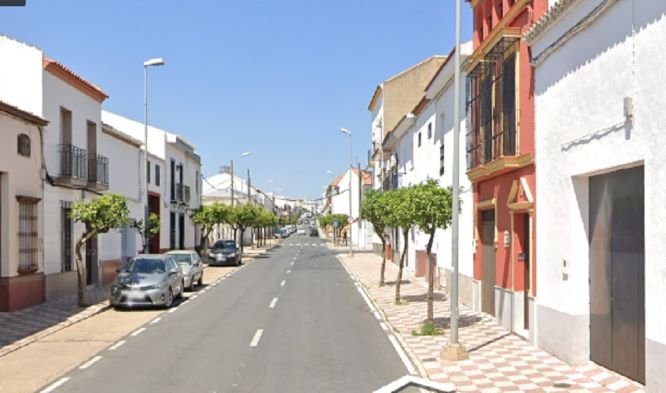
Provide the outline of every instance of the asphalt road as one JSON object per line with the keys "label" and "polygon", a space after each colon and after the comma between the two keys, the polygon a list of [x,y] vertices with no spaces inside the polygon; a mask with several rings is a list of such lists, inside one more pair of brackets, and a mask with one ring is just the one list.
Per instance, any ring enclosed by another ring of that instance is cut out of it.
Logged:
{"label": "asphalt road", "polygon": [[90,361],[66,375],[63,383],[52,390],[59,392],[286,392],[290,393],[333,392],[370,392],[406,374],[407,369],[341,264],[330,250],[317,238],[294,235],[265,257],[257,259],[192,299],[181,304],[171,312],[163,314],[159,320],[127,336],[121,346],[103,351]]}

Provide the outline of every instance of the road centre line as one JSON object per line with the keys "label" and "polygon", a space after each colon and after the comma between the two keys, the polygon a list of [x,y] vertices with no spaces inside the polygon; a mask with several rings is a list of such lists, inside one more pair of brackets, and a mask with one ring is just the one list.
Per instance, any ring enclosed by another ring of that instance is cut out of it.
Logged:
{"label": "road centre line", "polygon": [[69,380],[70,380],[70,377],[63,377],[57,381],[47,387],[39,392],[42,393],[49,393],[61,386]]}
{"label": "road centre line", "polygon": [[270,309],[275,308],[276,304],[278,300],[278,298],[276,297],[274,297],[271,302],[269,306]]}
{"label": "road centre line", "polygon": [[291,273],[291,269],[288,269],[286,272],[286,274],[290,274]]}
{"label": "road centre line", "polygon": [[130,336],[134,337],[140,334],[146,330],[148,328],[142,327],[130,334]]}
{"label": "road centre line", "polygon": [[252,339],[250,343],[250,347],[257,347],[262,335],[264,330],[262,329],[258,329]]}
{"label": "road centre line", "polygon": [[88,368],[101,359],[103,357],[98,355],[88,361],[79,367],[80,370],[84,370]]}
{"label": "road centre line", "polygon": [[108,349],[108,350],[112,351],[117,349],[126,343],[126,340],[122,340],[116,343]]}
{"label": "road centre line", "polygon": [[283,280],[280,284],[280,286],[284,287],[284,286],[286,282],[286,280]]}

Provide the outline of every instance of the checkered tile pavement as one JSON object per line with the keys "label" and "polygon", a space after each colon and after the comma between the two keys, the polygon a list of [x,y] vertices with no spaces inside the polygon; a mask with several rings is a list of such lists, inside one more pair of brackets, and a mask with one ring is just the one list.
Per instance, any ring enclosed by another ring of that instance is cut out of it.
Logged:
{"label": "checkered tile pavement", "polygon": [[[17,311],[0,313],[0,352],[20,340],[51,327],[64,322],[81,314],[89,313],[91,310],[78,308],[76,296],[67,296]],[[109,287],[101,287],[86,291],[86,301],[90,304],[97,304],[107,299],[109,294]]]}
{"label": "checkered tile pavement", "polygon": [[435,292],[435,323],[445,329],[445,334],[440,336],[415,336],[411,333],[420,327],[424,320],[427,305],[425,299],[427,285],[422,278],[404,277],[400,295],[407,304],[395,305],[395,279],[398,267],[387,261],[386,276],[387,286],[378,288],[381,258],[373,254],[359,253],[352,258],[341,254],[344,262],[362,283],[375,302],[382,310],[389,322],[400,335],[424,367],[430,379],[440,382],[453,383],[459,392],[643,392],[643,386],[591,362],[581,367],[573,367],[497,325],[493,318],[485,314],[475,312],[463,306],[460,307],[459,340],[470,353],[469,360],[454,362],[440,360],[440,351],[448,342],[450,315],[450,303],[443,293]]}

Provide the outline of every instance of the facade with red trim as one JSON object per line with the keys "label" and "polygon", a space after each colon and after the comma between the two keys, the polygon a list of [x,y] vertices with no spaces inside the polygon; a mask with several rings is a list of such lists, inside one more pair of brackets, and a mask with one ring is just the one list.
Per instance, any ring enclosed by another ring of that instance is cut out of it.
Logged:
{"label": "facade with red trim", "polygon": [[522,36],[547,9],[547,0],[472,0],[474,32],[473,37],[474,50],[464,67],[467,74],[467,174],[473,185],[474,215],[474,278],[479,287],[477,293],[481,310],[496,317],[501,326],[533,340],[534,299],[536,295],[535,224],[536,211],[535,190],[533,72],[530,62],[529,47],[521,40]]}

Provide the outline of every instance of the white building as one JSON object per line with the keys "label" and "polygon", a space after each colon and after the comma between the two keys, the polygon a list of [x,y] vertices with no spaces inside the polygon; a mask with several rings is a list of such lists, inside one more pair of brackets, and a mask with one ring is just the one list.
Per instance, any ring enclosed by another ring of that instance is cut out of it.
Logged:
{"label": "white building", "polygon": [[[148,244],[150,253],[160,253],[173,249],[187,249],[194,250],[198,242],[198,228],[191,222],[191,213],[201,205],[201,159],[195,152],[195,147],[180,136],[152,126],[148,126],[148,170],[146,170],[142,159],[140,165],[133,170],[144,175],[140,180],[142,200],[143,204],[145,190],[142,186],[147,176],[149,212],[159,215],[161,225],[159,233],[149,240]],[[145,139],[144,124],[140,122],[103,110],[102,117],[105,124],[130,137],[143,143]]]}
{"label": "white building", "polygon": [[[337,177],[333,185],[335,189],[330,198],[330,214],[344,214],[351,217],[354,221],[350,224],[346,223],[341,223],[341,228],[349,228],[348,237],[354,247],[362,248],[363,249],[372,247],[372,240],[373,233],[371,225],[364,220],[360,220],[360,206],[362,206],[362,199],[365,192],[372,188],[372,175],[369,171],[364,171],[354,168],[345,172]],[[351,178],[351,215],[350,212],[350,199],[349,195],[350,185],[350,176]]]}
{"label": "white building", "polygon": [[[131,188],[138,185],[130,173],[123,173],[122,166],[133,158],[124,156],[123,148],[116,145],[125,145],[126,141],[108,140],[102,132],[101,105],[107,97],[102,90],[57,61],[46,58],[41,50],[5,37],[0,37],[0,58],[11,60],[0,63],[0,97],[13,105],[21,105],[50,122],[43,130],[44,174],[46,181],[42,206],[44,214],[43,265],[45,295],[47,299],[75,293],[77,285],[74,258],[74,245],[84,231],[84,226],[71,220],[69,216],[72,204],[77,201],[93,199],[110,189],[110,167],[116,174],[122,173],[113,183],[132,196]],[[116,233],[104,234],[90,240],[85,247],[84,259],[87,285],[96,285],[110,281],[123,255],[116,239],[120,237],[128,238],[135,237],[135,230],[128,227],[123,229],[123,236]]]}
{"label": "white building", "polygon": [[[276,207],[278,204],[276,197],[272,194],[264,192],[248,184],[247,180],[235,175],[232,177],[228,167],[222,167],[219,173],[205,179],[202,186],[202,205],[209,205],[215,203],[222,203],[228,205],[232,205],[232,193],[233,193],[233,205],[247,204],[250,199],[254,205],[260,206],[269,211],[277,212]],[[213,230],[210,241],[218,239],[232,239],[234,235],[232,229],[226,225],[221,225]],[[243,244],[248,245],[252,243],[254,234],[253,231],[246,231],[243,238]]]}
{"label": "white building", "polygon": [[537,219],[539,269],[537,273],[537,344],[561,358],[576,364],[591,360],[646,384],[647,391],[666,392],[666,260],[666,201],[666,179],[662,171],[666,166],[666,75],[663,71],[666,60],[666,1],[606,0],[559,0],[527,34],[535,70],[537,200],[539,205]]}
{"label": "white building", "polygon": [[[396,179],[398,187],[406,187],[422,183],[429,179],[436,179],[442,187],[452,186],[454,113],[454,65],[453,50],[425,88],[421,99],[417,105],[398,122],[393,131],[384,139],[383,148],[385,153],[390,153],[387,168]],[[460,124],[460,163],[459,167],[461,210],[460,218],[459,245],[460,298],[463,303],[478,309],[479,284],[473,280],[473,251],[472,247],[473,231],[473,204],[471,186],[465,173],[466,169],[464,159],[466,150],[465,135],[464,96],[460,96],[461,115]],[[406,259],[405,268],[418,276],[427,276],[427,258],[426,249],[429,236],[413,227],[408,238],[408,254]],[[433,252],[436,256],[441,282],[448,282],[452,271],[451,258],[451,232],[448,228],[436,232],[433,244]],[[395,230],[390,232],[395,246],[393,256],[394,260],[398,261],[404,242],[402,231]],[[472,51],[472,42],[466,42],[461,47],[461,60],[463,63]],[[465,92],[465,78],[463,73],[460,80],[460,91]]]}
{"label": "white building", "polygon": [[0,312],[12,311],[44,302],[44,283],[43,244],[44,234],[43,205],[42,130],[48,123],[42,118],[0,101],[0,295]]}

